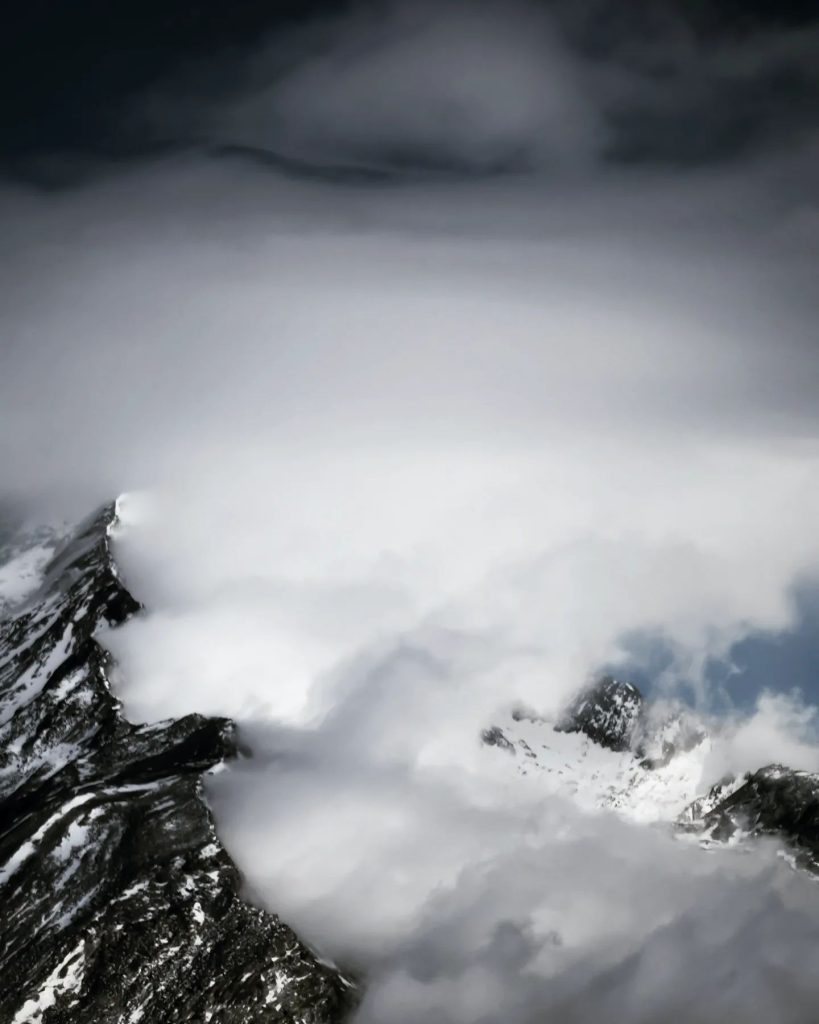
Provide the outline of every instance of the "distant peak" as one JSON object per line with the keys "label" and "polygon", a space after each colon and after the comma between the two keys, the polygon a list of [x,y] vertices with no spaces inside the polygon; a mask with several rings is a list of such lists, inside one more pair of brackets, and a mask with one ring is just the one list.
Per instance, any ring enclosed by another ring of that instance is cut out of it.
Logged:
{"label": "distant peak", "polygon": [[600,745],[616,751],[624,751],[631,748],[640,720],[644,702],[643,695],[637,687],[630,683],[607,676],[580,692],[563,714],[556,727],[557,731],[568,732],[581,732]]}

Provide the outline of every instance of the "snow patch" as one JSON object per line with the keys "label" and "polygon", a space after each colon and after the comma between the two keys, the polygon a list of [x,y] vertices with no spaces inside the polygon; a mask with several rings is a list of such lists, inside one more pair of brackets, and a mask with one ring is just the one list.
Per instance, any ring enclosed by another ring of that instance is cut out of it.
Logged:
{"label": "snow patch", "polygon": [[27,1000],[12,1020],[12,1024],[39,1024],[46,1010],[55,1005],[57,999],[78,991],[82,983],[85,964],[85,940],[81,939],[77,946],[66,956],[48,977],[36,998]]}
{"label": "snow patch", "polygon": [[582,733],[556,731],[550,722],[539,719],[518,718],[510,720],[501,730],[504,738],[512,747],[515,756],[510,757],[508,750],[494,743],[496,771],[524,787],[536,786],[538,790],[569,799],[586,812],[609,809],[635,822],[648,823],[675,820],[701,792],[705,762],[710,751],[710,741],[706,736],[691,750],[679,752],[663,766],[647,768],[632,751],[614,751],[601,746]]}
{"label": "snow patch", "polygon": [[94,798],[94,793],[74,797],[49,818],[32,836],[30,840],[22,844],[12,855],[0,870],[0,885],[5,885],[9,880],[30,857],[36,853],[37,845],[42,839],[51,827],[73,810]]}

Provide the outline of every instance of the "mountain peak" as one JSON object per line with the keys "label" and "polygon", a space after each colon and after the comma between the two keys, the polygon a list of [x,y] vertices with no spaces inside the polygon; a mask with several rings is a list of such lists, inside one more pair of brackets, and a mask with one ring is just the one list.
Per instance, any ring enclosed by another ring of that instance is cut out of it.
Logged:
{"label": "mountain peak", "polygon": [[615,751],[625,751],[630,749],[635,738],[642,713],[644,699],[638,688],[629,682],[621,681],[606,675],[601,680],[586,688],[575,698],[563,714],[555,729],[562,732],[581,732],[600,745]]}

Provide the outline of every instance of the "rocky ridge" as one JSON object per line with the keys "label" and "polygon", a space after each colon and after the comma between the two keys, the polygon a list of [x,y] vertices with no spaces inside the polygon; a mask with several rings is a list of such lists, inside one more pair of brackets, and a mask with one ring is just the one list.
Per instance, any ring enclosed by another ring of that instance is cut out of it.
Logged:
{"label": "rocky ridge", "polygon": [[727,842],[756,837],[770,837],[786,840],[785,852],[793,865],[819,874],[819,774],[793,770],[781,765],[769,765],[740,779],[728,779],[714,787],[706,796],[690,805],[680,817],[680,827],[706,840]]}
{"label": "rocky ridge", "polygon": [[94,637],[100,624],[118,625],[141,608],[119,578],[109,542],[117,512],[111,504],[47,554],[34,591],[28,577],[24,594],[0,615],[0,894],[4,913],[0,945],[0,1020],[15,1024],[125,1024],[164,1022],[333,1024],[345,1018],[355,1001],[355,985],[301,942],[287,925],[242,899],[240,875],[220,843],[201,791],[201,775],[237,753],[237,738],[231,721],[194,715],[150,725],[127,723],[108,683],[110,659]]}

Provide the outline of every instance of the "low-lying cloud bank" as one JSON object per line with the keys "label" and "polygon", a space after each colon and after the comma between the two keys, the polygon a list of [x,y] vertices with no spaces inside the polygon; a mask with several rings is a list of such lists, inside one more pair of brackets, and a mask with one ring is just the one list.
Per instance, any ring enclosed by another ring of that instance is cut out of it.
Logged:
{"label": "low-lying cloud bank", "polygon": [[813,883],[792,871],[766,847],[752,853],[709,853],[675,840],[664,830],[624,823],[611,815],[586,816],[558,799],[523,798],[514,788],[502,788],[474,762],[466,769],[451,748],[449,766],[420,766],[373,754],[369,734],[339,750],[322,732],[289,746],[287,736],[250,736],[269,757],[225,774],[209,791],[230,847],[247,871],[251,888],[325,949],[366,969],[369,987],[359,1020],[415,1022],[427,1014],[446,1022],[532,1021],[553,1015],[562,1020],[592,1021],[607,1012],[629,1021],[802,1021],[816,992],[812,948],[818,922]]}

